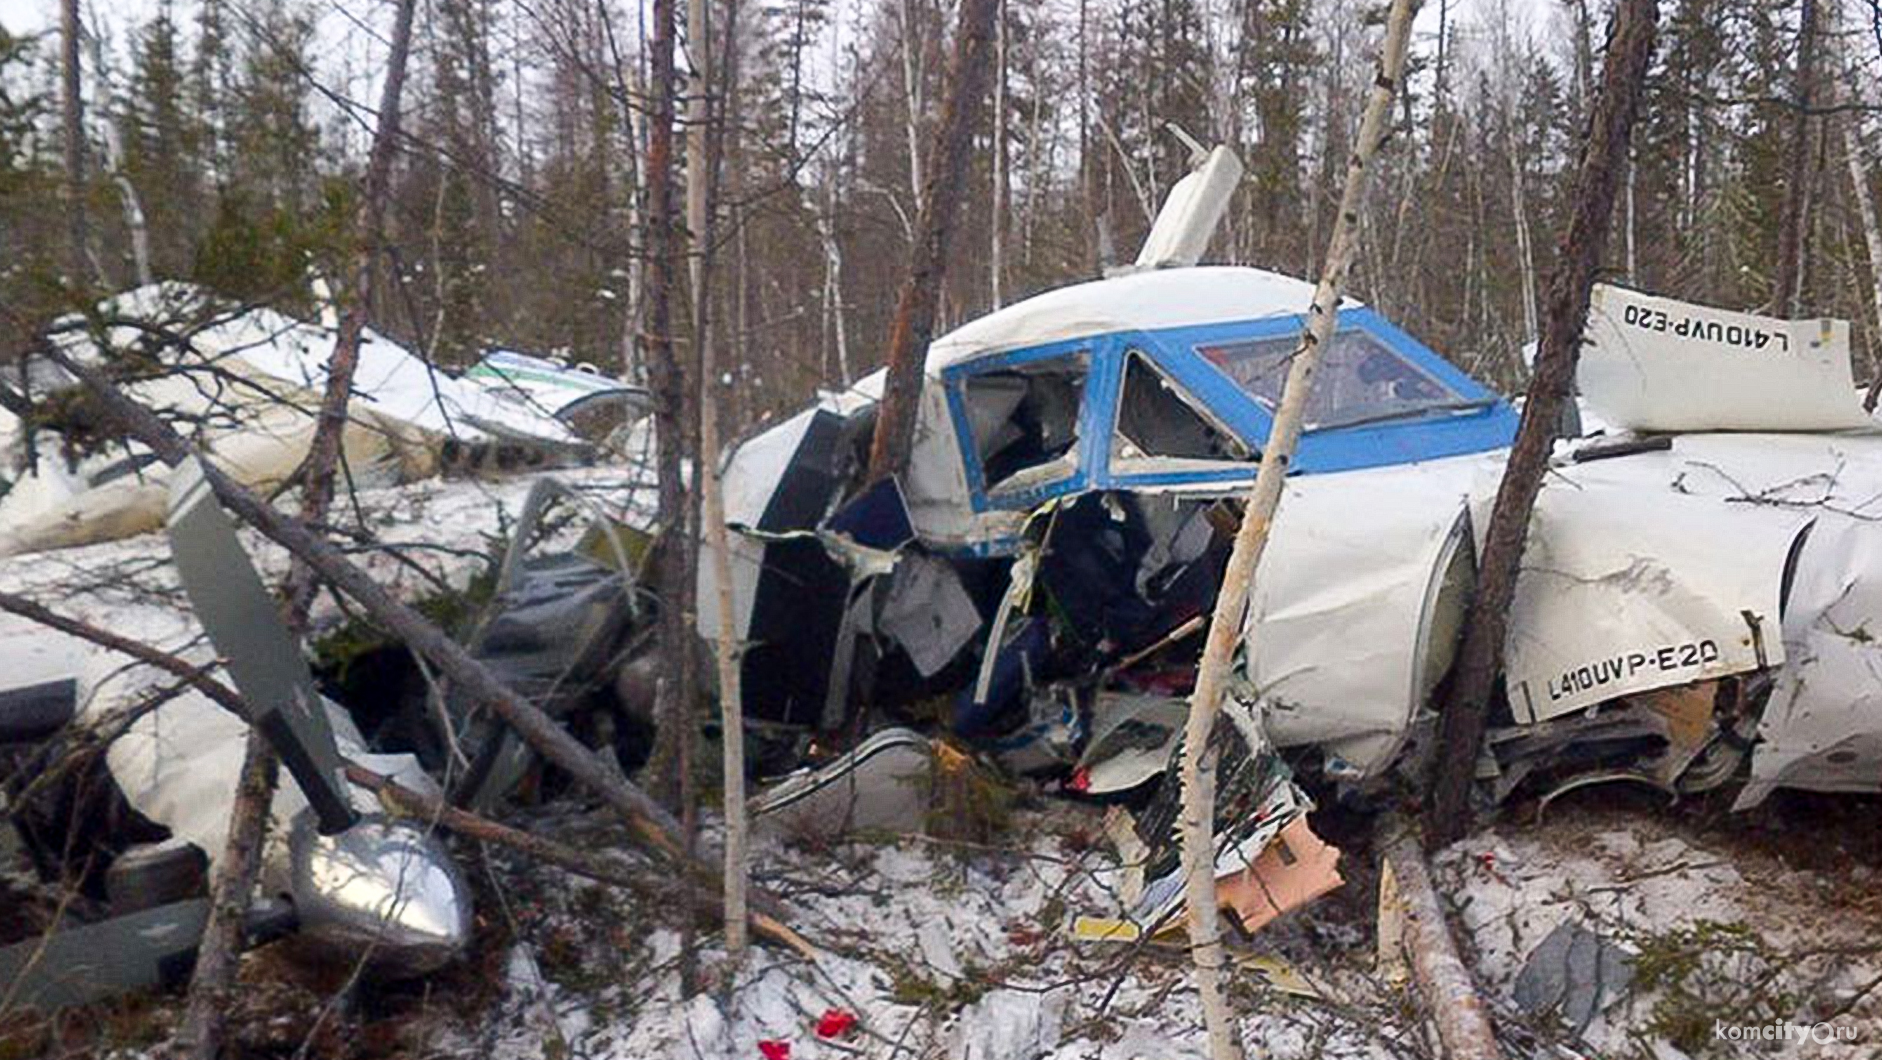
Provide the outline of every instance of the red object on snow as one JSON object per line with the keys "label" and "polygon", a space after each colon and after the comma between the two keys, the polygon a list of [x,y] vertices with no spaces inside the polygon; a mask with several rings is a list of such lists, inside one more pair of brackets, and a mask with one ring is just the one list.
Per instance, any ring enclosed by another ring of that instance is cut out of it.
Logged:
{"label": "red object on snow", "polygon": [[779,1040],[762,1040],[758,1042],[759,1050],[765,1060],[790,1060],[791,1048],[789,1041]]}
{"label": "red object on snow", "polygon": [[832,1008],[825,1011],[815,1026],[815,1033],[819,1038],[833,1039],[841,1037],[848,1033],[857,1023],[857,1016],[847,1011]]}

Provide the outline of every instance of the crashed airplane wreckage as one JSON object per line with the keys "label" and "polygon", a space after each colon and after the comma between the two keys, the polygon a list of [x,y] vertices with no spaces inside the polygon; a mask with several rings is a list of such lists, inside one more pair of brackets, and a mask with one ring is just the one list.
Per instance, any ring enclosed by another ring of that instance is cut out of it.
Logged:
{"label": "crashed airplane wreckage", "polygon": [[[196,427],[207,455],[245,485],[267,489],[281,485],[298,468],[314,431],[338,324],[334,318],[311,324],[263,307],[232,307],[188,284],[164,283],[129,291],[100,305],[94,320],[71,318],[55,326],[54,338],[66,354],[85,364],[100,364],[106,349],[144,362],[141,380],[126,385],[131,396]],[[492,352],[461,377],[444,373],[369,328],[362,335],[343,451],[354,488],[413,481],[447,471],[517,471],[585,460],[645,412],[648,402],[640,389],[544,358],[506,351]],[[0,497],[0,557],[111,540],[161,528],[165,496],[162,469],[140,444],[110,443],[87,450],[51,429],[18,424],[0,424],[0,483],[11,482]],[[30,360],[25,389],[33,398],[80,393],[75,381],[46,360]]]}
{"label": "crashed airplane wreckage", "polygon": [[[784,831],[919,827],[938,753],[926,732],[937,725],[1014,774],[1114,805],[1106,829],[1132,870],[1123,907],[1072,925],[1083,938],[1132,938],[1180,924],[1173,762],[1206,620],[1313,289],[1263,269],[1196,266],[1240,169],[1220,148],[1174,191],[1134,269],[1018,302],[935,340],[927,354],[913,453],[905,476],[870,484],[862,472],[882,385],[880,372],[745,440],[723,457],[739,662],[756,769],[778,779],[752,800],[757,825]],[[1752,806],[1777,787],[1874,792],[1882,781],[1882,429],[1856,403],[1845,323],[1770,320],[1599,288],[1581,374],[1584,406],[1603,429],[1563,440],[1536,510],[1511,618],[1500,707],[1476,770],[1485,801],[1554,794],[1601,780],[1645,784],[1674,795],[1737,787],[1737,805]],[[1313,797],[1366,801],[1423,770],[1517,409],[1370,308],[1347,302],[1320,371],[1286,496],[1254,588],[1224,726],[1217,796],[1219,894],[1247,930],[1338,885],[1337,853],[1307,828]],[[587,711],[645,721],[647,601],[632,579],[647,542],[620,513],[596,518],[577,547],[540,547],[519,530],[494,599],[467,639],[475,654],[508,661],[514,683],[571,722]],[[140,815],[210,852],[227,797],[147,772],[162,753],[111,753],[112,777]],[[533,765],[527,747],[482,716],[451,707],[441,736],[472,765],[445,773],[452,798],[481,807],[507,795]],[[292,771],[300,791],[276,809],[330,837],[351,834],[347,792],[319,798],[321,750]],[[247,695],[251,690],[223,637],[184,557],[210,521],[172,482],[171,538],[201,621]],[[345,710],[325,702],[270,738],[363,754]],[[409,940],[416,970],[451,948],[448,930]],[[101,665],[60,685],[75,702],[94,700]],[[718,592],[702,581],[698,629],[716,635]],[[238,758],[241,726],[225,718],[218,739]],[[23,685],[0,699],[15,714],[32,699]],[[424,851],[440,882],[453,878],[441,851]]]}

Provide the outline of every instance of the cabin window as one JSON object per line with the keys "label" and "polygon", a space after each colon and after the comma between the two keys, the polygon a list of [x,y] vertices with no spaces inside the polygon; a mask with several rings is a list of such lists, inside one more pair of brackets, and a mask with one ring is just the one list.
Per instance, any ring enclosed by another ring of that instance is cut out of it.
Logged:
{"label": "cabin window", "polygon": [[[1304,425],[1307,430],[1345,426],[1411,416],[1431,411],[1478,406],[1368,332],[1350,329],[1336,332],[1322,358],[1307,405]],[[1290,333],[1272,337],[1199,346],[1197,352],[1271,412],[1277,408],[1299,335]]]}
{"label": "cabin window", "polygon": [[1166,378],[1141,351],[1133,349],[1127,354],[1111,454],[1114,461],[1154,458],[1218,461],[1240,461],[1248,459],[1251,451],[1239,439],[1206,416],[1177,384]]}
{"label": "cabin window", "polygon": [[1017,492],[1067,476],[1076,470],[1078,423],[1090,358],[1082,352],[1007,366],[971,375],[964,380],[962,395],[974,447],[988,492]]}

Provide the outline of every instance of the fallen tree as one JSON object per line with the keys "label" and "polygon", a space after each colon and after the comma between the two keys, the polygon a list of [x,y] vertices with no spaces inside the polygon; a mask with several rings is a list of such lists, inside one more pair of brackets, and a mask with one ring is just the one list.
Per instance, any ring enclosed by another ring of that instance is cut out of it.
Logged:
{"label": "fallen tree", "polygon": [[1389,814],[1379,820],[1376,832],[1384,874],[1394,882],[1402,916],[1402,937],[1395,939],[1381,937],[1381,946],[1401,945],[1449,1060],[1496,1060],[1500,1055],[1488,1009],[1457,952],[1416,832],[1397,815]]}

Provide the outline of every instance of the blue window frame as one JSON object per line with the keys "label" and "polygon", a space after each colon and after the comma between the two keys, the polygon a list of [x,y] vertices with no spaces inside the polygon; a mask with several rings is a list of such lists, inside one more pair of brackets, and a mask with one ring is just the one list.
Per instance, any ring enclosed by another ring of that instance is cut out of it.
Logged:
{"label": "blue window frame", "polygon": [[[976,510],[1028,508],[1050,498],[1093,488],[1248,480],[1272,426],[1273,414],[1264,402],[1280,391],[1263,383],[1244,388],[1223,349],[1298,336],[1304,317],[1286,316],[1231,323],[1103,334],[992,355],[945,369],[941,374]],[[1384,396],[1370,404],[1347,399],[1322,408],[1328,422],[1304,430],[1291,473],[1323,473],[1414,462],[1501,448],[1512,442],[1519,416],[1509,404],[1374,311],[1362,308],[1341,311],[1335,333],[1363,335],[1346,369],[1362,382],[1376,384]],[[1085,383],[1071,459],[1060,464],[1056,474],[1026,479],[1023,485],[989,488],[966,403],[975,377],[1083,358]],[[1231,431],[1256,456],[1243,463],[1188,460],[1171,463],[1168,470],[1144,470],[1147,461],[1111,462],[1123,377],[1135,350],[1188,402],[1199,406],[1208,422]]]}

